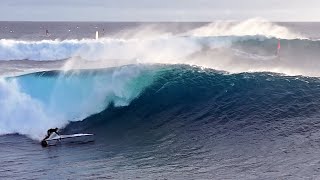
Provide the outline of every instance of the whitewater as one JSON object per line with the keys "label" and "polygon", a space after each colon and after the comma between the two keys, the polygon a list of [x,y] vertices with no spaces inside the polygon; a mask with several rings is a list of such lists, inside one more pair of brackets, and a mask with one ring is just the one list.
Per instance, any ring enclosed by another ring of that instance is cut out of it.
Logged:
{"label": "whitewater", "polygon": [[[317,165],[315,156],[320,153],[316,150],[318,139],[319,114],[318,105],[320,101],[319,58],[320,37],[309,24],[275,23],[259,18],[239,22],[221,21],[209,23],[178,23],[174,24],[158,23],[109,24],[71,23],[67,26],[60,25],[58,29],[50,29],[51,36],[44,36],[45,23],[7,24],[1,22],[8,32],[0,37],[0,144],[12,148],[12,143],[22,143],[27,152],[39,151],[38,143],[44,136],[49,128],[58,127],[65,133],[96,133],[97,142],[84,149],[76,145],[63,146],[59,151],[71,158],[63,159],[54,153],[63,165],[73,163],[81,165],[86,162],[90,162],[88,168],[89,178],[139,178],[139,174],[144,178],[171,178],[182,179],[190,177],[204,179],[212,177],[237,179],[284,178],[295,176],[304,177],[318,177],[318,170],[313,170]],[[10,162],[21,158],[28,162],[34,158],[17,150],[7,157],[0,153],[0,159],[10,165],[0,172],[0,177],[6,178],[11,177],[13,169],[24,167]],[[36,172],[35,178],[45,178],[54,171],[40,168],[43,172]],[[36,158],[42,163],[30,167],[33,173],[41,164],[46,162],[41,150]],[[70,165],[70,172],[74,167],[78,178],[83,176],[78,166]],[[96,30],[103,32],[98,40],[93,39]],[[280,53],[276,54],[278,41],[282,42]],[[296,164],[302,171],[291,170],[292,164]],[[30,178],[30,173],[19,173],[21,177]],[[98,152],[94,155],[83,156],[91,151]],[[20,31],[22,26],[29,27],[26,32]],[[75,154],[71,155],[68,150],[75,148]],[[68,177],[68,173],[64,172],[59,177]],[[304,152],[308,153],[294,158]]]}

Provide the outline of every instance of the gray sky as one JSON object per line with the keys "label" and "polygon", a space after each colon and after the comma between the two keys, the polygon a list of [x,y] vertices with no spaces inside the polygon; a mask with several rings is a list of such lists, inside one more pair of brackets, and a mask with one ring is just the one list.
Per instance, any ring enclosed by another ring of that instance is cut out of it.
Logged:
{"label": "gray sky", "polygon": [[320,0],[0,0],[0,21],[92,21],[203,21],[226,20],[241,20],[256,17],[260,17],[275,21],[320,21]]}

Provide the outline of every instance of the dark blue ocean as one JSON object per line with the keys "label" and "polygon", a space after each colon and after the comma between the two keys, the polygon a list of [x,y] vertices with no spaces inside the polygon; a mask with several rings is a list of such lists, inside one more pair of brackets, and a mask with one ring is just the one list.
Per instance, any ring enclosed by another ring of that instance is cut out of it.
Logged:
{"label": "dark blue ocean", "polygon": [[[222,179],[320,179],[320,75],[319,68],[320,42],[319,23],[274,23],[258,19],[239,22],[187,23],[120,23],[80,22],[0,22],[0,179]],[[60,134],[94,133],[94,141],[60,142],[53,146],[43,147],[39,144],[49,128],[60,127]],[[100,37],[95,38],[97,30]]]}

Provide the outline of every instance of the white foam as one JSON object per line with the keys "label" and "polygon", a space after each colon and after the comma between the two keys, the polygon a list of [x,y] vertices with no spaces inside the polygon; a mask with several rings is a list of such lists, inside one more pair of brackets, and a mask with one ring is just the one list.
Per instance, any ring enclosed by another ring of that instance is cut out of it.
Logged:
{"label": "white foam", "polygon": [[45,133],[48,128],[56,126],[62,126],[66,123],[60,121],[59,118],[54,117],[58,115],[53,116],[46,111],[45,104],[43,104],[22,91],[18,84],[16,80],[8,80],[0,79],[0,105],[1,109],[0,118],[0,134],[18,133],[29,136],[34,139],[41,139],[43,134]]}

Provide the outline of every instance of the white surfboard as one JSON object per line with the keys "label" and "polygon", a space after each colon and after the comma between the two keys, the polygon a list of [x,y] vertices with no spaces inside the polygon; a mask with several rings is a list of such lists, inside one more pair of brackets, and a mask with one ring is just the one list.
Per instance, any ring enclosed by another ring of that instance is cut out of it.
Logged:
{"label": "white surfboard", "polygon": [[87,142],[94,141],[93,136],[95,135],[93,134],[80,134],[62,135],[58,135],[54,133],[52,133],[54,134],[47,139],[45,141],[47,145],[55,145],[60,143],[81,142]]}

